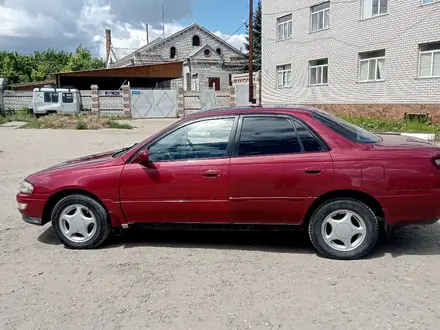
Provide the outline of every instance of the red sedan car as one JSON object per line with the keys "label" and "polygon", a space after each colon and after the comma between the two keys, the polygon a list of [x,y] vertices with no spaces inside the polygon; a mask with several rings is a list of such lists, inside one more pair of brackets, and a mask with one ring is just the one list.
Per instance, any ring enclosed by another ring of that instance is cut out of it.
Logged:
{"label": "red sedan car", "polygon": [[17,198],[18,208],[26,222],[40,226],[50,222],[57,237],[67,247],[77,249],[95,248],[105,241],[113,229],[133,227],[138,224],[157,226],[204,229],[209,226],[244,230],[265,229],[307,230],[313,244],[319,253],[329,258],[344,259],[361,258],[370,252],[377,243],[380,227],[435,222],[440,218],[440,149],[437,145],[409,137],[397,135],[375,135],[321,110],[306,108],[238,108],[205,111],[185,118],[138,144],[118,151],[100,154],[66,162],[29,176],[22,183]]}

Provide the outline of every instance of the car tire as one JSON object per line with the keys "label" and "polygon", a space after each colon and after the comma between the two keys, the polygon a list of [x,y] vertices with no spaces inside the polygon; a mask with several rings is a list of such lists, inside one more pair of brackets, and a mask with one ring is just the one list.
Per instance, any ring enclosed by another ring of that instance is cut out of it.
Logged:
{"label": "car tire", "polygon": [[92,249],[97,247],[105,241],[111,233],[112,227],[109,217],[106,210],[99,202],[92,198],[84,195],[74,194],[64,198],[57,203],[53,209],[51,218],[52,228],[58,240],[70,249]]}
{"label": "car tire", "polygon": [[308,231],[310,239],[316,250],[323,256],[331,259],[346,260],[353,260],[362,258],[372,251],[378,241],[379,235],[379,225],[377,217],[369,207],[361,201],[350,198],[339,198],[325,202],[317,208],[311,217],[308,227]]}

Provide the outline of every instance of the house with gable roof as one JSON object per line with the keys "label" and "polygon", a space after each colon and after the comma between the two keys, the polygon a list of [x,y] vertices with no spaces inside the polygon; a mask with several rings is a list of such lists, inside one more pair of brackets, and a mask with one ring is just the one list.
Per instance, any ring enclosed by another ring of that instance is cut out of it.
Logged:
{"label": "house with gable roof", "polygon": [[231,75],[243,72],[247,63],[247,56],[222,39],[198,24],[193,24],[166,38],[158,38],[150,42],[131,53],[123,53],[111,47],[111,37],[107,36],[107,68],[118,68],[132,66],[142,66],[178,62],[182,62],[182,78],[170,81],[168,86],[162,86],[172,88],[182,87],[187,91],[211,88],[218,90],[227,89],[232,83]]}

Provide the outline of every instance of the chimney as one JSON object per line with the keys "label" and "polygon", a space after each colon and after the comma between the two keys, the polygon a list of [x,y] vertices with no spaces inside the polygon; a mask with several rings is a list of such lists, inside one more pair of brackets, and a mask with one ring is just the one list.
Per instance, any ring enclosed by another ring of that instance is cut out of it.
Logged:
{"label": "chimney", "polygon": [[149,44],[149,26],[150,25],[146,24],[146,36],[147,44]]}
{"label": "chimney", "polygon": [[109,62],[110,55],[111,49],[111,31],[110,29],[106,29],[105,31],[106,37],[106,64],[110,63]]}

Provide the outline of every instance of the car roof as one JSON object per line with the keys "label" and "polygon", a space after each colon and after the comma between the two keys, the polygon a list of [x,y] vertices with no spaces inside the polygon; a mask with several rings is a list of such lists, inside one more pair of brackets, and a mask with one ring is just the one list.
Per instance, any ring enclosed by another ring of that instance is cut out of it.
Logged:
{"label": "car roof", "polygon": [[244,114],[257,113],[276,113],[278,112],[285,113],[300,114],[299,113],[311,115],[313,113],[321,110],[317,108],[310,107],[304,106],[277,106],[272,107],[250,106],[245,106],[239,107],[218,108],[207,110],[201,111],[186,117],[194,118],[201,117],[206,117],[218,115]]}

